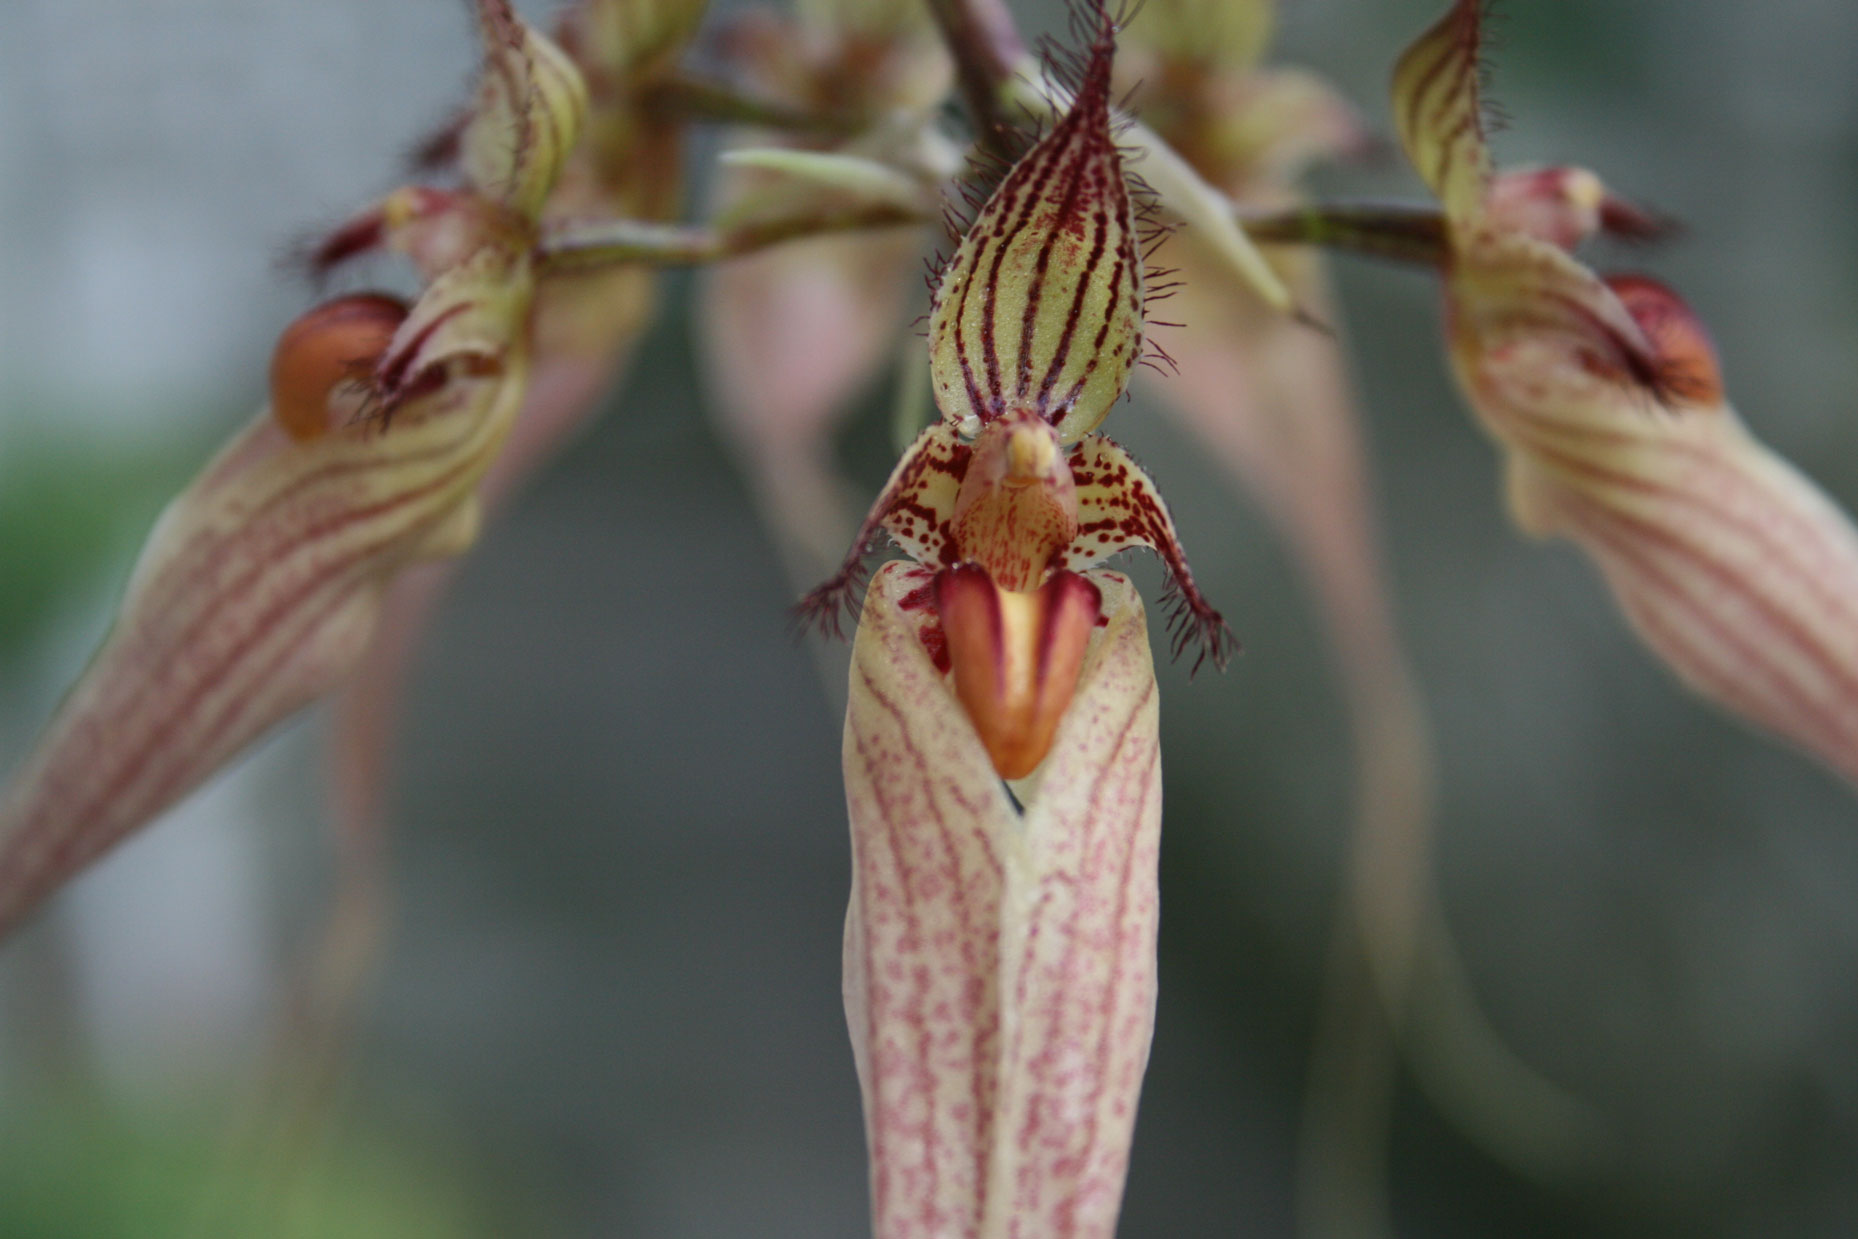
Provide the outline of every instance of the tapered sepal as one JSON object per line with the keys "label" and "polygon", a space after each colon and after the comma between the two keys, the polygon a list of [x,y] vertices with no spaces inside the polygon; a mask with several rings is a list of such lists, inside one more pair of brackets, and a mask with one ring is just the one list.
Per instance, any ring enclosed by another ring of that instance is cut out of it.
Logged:
{"label": "tapered sepal", "polygon": [[460,376],[400,408],[388,432],[361,421],[297,443],[263,413],[172,502],[149,537],[109,636],[0,802],[0,932],[10,927],[92,858],[169,806],[263,732],[336,685],[367,647],[384,589],[402,567],[416,560],[460,553],[476,535],[476,484],[506,436],[523,397],[528,361],[511,349],[492,373]]}
{"label": "tapered sepal", "polygon": [[1154,1023],[1161,786],[1157,692],[1142,605],[1130,582],[1117,574],[1098,573],[1105,625],[1086,658],[1077,693],[1033,787],[1020,787],[1026,810],[1017,846],[1006,850],[1001,942],[1002,972],[1001,1083],[989,1219],[1006,1219],[981,1234],[1107,1239],[1114,1235]]}
{"label": "tapered sepal", "polygon": [[1416,170],[1437,195],[1454,227],[1473,224],[1482,213],[1491,177],[1491,161],[1484,129],[1480,75],[1484,0],[1455,0],[1452,9],[1410,47],[1396,65],[1393,83],[1394,116],[1401,142]]}
{"label": "tapered sepal", "polygon": [[941,275],[929,324],[933,386],[942,415],[969,435],[1008,412],[1031,412],[1056,426],[1067,446],[1098,425],[1122,394],[1143,347],[1143,282],[1130,192],[1111,125],[1109,97],[1113,39],[1107,27],[1091,50],[1072,105],[1013,167],[985,203]]}
{"label": "tapered sepal", "polygon": [[588,110],[587,87],[577,66],[556,46],[515,16],[507,0],[479,0],[478,9],[486,59],[472,114],[460,137],[459,160],[467,180],[479,193],[533,221],[537,218],[578,138]]}
{"label": "tapered sepal", "polygon": [[1858,537],[1850,518],[1799,472],[1752,437],[1725,400],[1716,361],[1702,326],[1675,293],[1639,276],[1608,280],[1607,292],[1639,324],[1651,350],[1644,370],[1624,364],[1606,336],[1520,330],[1454,338],[1454,362],[1468,398],[1507,449],[1511,510],[1527,531],[1571,537],[1596,561],[1637,632],[1683,681],[1720,705],[1800,746],[1858,782]]}

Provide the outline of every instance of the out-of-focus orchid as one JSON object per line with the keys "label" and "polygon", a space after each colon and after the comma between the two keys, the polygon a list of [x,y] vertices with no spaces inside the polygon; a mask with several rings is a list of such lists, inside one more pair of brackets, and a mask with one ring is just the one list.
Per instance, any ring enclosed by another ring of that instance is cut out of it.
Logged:
{"label": "out-of-focus orchid", "polygon": [[1072,106],[1003,177],[940,275],[929,326],[932,383],[942,418],[909,448],[861,529],[846,564],[806,605],[830,621],[857,580],[867,541],[885,531],[917,561],[886,566],[867,592],[854,651],[844,757],[856,876],[846,935],[846,1006],[864,1094],[876,1233],[882,1238],[942,1235],[1108,1236],[1113,1233],[1153,1021],[1160,797],[1156,689],[1140,601],[1123,577],[1088,569],[1124,547],[1146,545],[1163,555],[1183,606],[1181,635],[1221,662],[1227,630],[1195,588],[1164,505],[1126,452],[1094,431],[1123,392],[1143,347],[1144,283],[1138,220],[1109,120],[1113,29],[1104,21],[1080,67]]}
{"label": "out-of-focus orchid", "polygon": [[[1326,1232],[1351,1192],[1377,1190],[1379,1153],[1343,1164],[1362,1150],[1379,1149],[1396,1063],[1379,1049],[1363,1049],[1385,1029],[1401,1036],[1410,1062],[1441,1109],[1492,1149],[1532,1168],[1565,1164],[1581,1129],[1564,1117],[1567,1106],[1503,1052],[1459,978],[1431,882],[1432,764],[1423,700],[1395,625],[1377,540],[1365,455],[1341,341],[1271,306],[1189,226],[1170,238],[1156,258],[1179,272],[1169,314],[1185,325],[1168,339],[1176,374],[1149,387],[1277,525],[1306,576],[1332,643],[1355,750],[1354,821],[1324,1017],[1311,1067],[1299,1208],[1314,1233]],[[1136,113],[1244,216],[1287,210],[1300,199],[1296,181],[1313,162],[1358,155],[1369,142],[1355,111],[1324,80],[1300,68],[1262,65],[1277,7],[1269,1],[1151,0],[1129,31],[1119,78],[1129,84]],[[1298,305],[1326,322],[1334,316],[1323,260],[1308,249],[1268,247],[1264,256]]]}
{"label": "out-of-focus orchid", "polygon": [[[911,302],[909,276],[926,244],[927,225],[907,223],[891,230],[806,240],[720,264],[706,274],[697,300],[697,319],[717,415],[793,577],[807,582],[829,570],[857,521],[847,486],[833,466],[830,434],[852,397],[894,359]],[[755,10],[735,20],[723,42],[746,82],[793,111],[839,125],[824,132],[748,130],[725,157],[718,212],[725,217],[822,209],[875,192],[895,192],[899,203],[931,217],[959,158],[932,125],[948,84],[949,60],[920,3],[865,0],[804,5],[794,19]],[[883,186],[835,183],[821,176],[797,177],[792,152],[846,156],[837,169],[890,170]]]}
{"label": "out-of-focus orchid", "polygon": [[[702,0],[589,0],[566,11],[557,32],[557,44],[578,69],[590,96],[580,138],[565,149],[557,178],[538,208],[542,233],[590,218],[669,220],[680,207],[683,186],[682,143],[687,116],[664,105],[664,94],[676,88],[676,63],[706,12]],[[654,308],[657,273],[647,265],[619,265],[569,273],[538,282],[533,315],[532,371],[526,401],[506,444],[479,485],[479,502],[491,513],[584,424],[611,387]],[[450,578],[451,565],[418,566],[394,582],[364,662],[336,703],[333,747],[334,814],[342,847],[367,865],[375,854],[397,715],[411,659]],[[319,266],[330,267],[384,240],[369,215],[334,234],[319,253]],[[426,153],[430,163],[462,163],[469,157],[458,130],[441,134]]]}
{"label": "out-of-focus orchid", "polygon": [[[694,36],[705,11],[703,0],[586,0],[563,13],[556,41],[588,86],[587,118],[564,154],[558,176],[539,208],[541,234],[590,218],[669,219],[681,207],[685,111],[665,105],[665,95],[679,88],[676,60]],[[319,990],[297,1002],[338,1040],[360,990],[385,916],[384,865],[385,807],[401,707],[414,658],[456,567],[451,561],[411,566],[391,584],[367,651],[333,704],[330,743],[331,807],[338,858],[335,900],[322,943],[304,978]],[[531,320],[531,373],[526,398],[508,438],[478,485],[478,503],[488,518],[582,428],[610,391],[655,308],[657,272],[648,266],[621,264],[538,280]],[[317,258],[325,269],[387,239],[366,216],[332,235]],[[440,134],[423,153],[430,164],[469,166],[462,128]]]}
{"label": "out-of-focus orchid", "polygon": [[528,387],[535,219],[582,124],[587,99],[579,73],[559,50],[518,21],[503,2],[479,4],[486,60],[477,100],[459,138],[469,188],[456,192],[398,190],[356,227],[410,255],[428,283],[410,308],[383,297],[345,297],[312,310],[281,336],[273,366],[270,407],[234,439],[164,513],[143,551],[111,632],[0,804],[0,928],[11,926],[81,866],[168,806],[273,724],[338,685],[366,650],[387,587],[411,563],[459,554],[474,540],[479,518],[476,488],[509,434]]}
{"label": "out-of-focus orchid", "polygon": [[1479,95],[1482,6],[1462,0],[1403,56],[1394,81],[1395,113],[1406,152],[1443,204],[1447,332],[1452,363],[1467,399],[1503,450],[1510,510],[1525,532],[1570,537],[1594,558],[1637,632],[1687,685],[1742,717],[1804,748],[1850,779],[1858,780],[1858,537],[1848,516],[1799,472],[1752,437],[1726,399],[1713,348],[1699,320],[1674,292],[1643,276],[1600,278],[1569,256],[1566,249],[1599,229],[1642,235],[1656,222],[1614,198],[1587,172],[1554,168],[1493,177]]}

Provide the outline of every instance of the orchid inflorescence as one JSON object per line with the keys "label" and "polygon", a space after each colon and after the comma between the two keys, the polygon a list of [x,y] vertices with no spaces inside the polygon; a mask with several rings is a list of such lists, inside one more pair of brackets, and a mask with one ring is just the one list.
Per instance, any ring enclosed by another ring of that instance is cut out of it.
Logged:
{"label": "orchid inflorescence", "polygon": [[[1157,691],[1141,595],[1105,561],[1135,547],[1160,557],[1173,607],[1175,657],[1223,668],[1237,643],[1194,576],[1160,488],[1101,429],[1147,360],[1161,394],[1278,522],[1315,587],[1351,693],[1359,783],[1354,867],[1383,876],[1379,898],[1359,890],[1342,927],[1402,1035],[1423,955],[1448,951],[1424,874],[1430,758],[1371,539],[1361,457],[1316,246],[1428,266],[1444,283],[1446,349],[1468,404],[1501,453],[1512,514],[1525,533],[1569,538],[1594,560],[1634,630],[1683,683],[1717,705],[1858,779],[1858,534],[1842,509],[1753,437],[1729,405],[1707,332],[1677,294],[1647,276],[1598,276],[1574,255],[1596,233],[1649,238],[1664,224],[1577,167],[1496,171],[1486,138],[1481,0],[1459,0],[1399,58],[1392,80],[1397,137],[1437,207],[1305,202],[1296,184],[1306,165],[1371,146],[1355,112],[1313,74],[1260,65],[1272,15],[1267,0],[1149,0],[1139,13],[1079,0],[1069,39],[1035,61],[993,0],[802,0],[797,17],[742,13],[713,30],[722,78],[693,75],[682,60],[706,24],[701,0],[579,0],[546,38],[499,0],[477,0],[484,64],[475,100],[423,153],[452,183],[401,188],[331,231],[310,256],[320,273],[382,250],[408,259],[422,286],[412,300],[353,293],[318,304],[279,334],[267,406],[173,502],[152,531],[104,644],[0,800],[0,930],[12,929],[99,854],[164,811],[288,714],[339,693],[337,746],[354,754],[338,809],[350,837],[379,829],[384,731],[411,646],[445,581],[428,566],[466,551],[489,510],[596,407],[651,315],[655,268],[704,264],[703,325],[725,425],[793,573],[812,584],[798,613],[833,633],[855,614],[843,756],[854,878],[845,936],[845,1003],[865,1109],[875,1231],[882,1236],[1103,1236],[1114,1231],[1154,1019],[1161,794]],[[838,405],[909,341],[907,272],[940,217],[952,235],[913,357],[935,403],[861,523],[849,519],[826,444]],[[681,223],[685,131],[701,121],[731,125],[713,218]],[[865,577],[880,538],[907,555]],[[951,92],[966,106],[966,132],[948,123]]]}

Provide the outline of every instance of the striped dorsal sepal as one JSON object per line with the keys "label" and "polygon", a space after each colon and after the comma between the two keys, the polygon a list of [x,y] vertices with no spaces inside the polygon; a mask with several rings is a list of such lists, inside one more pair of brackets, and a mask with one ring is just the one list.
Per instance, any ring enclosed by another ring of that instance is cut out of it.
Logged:
{"label": "striped dorsal sepal", "polygon": [[1094,40],[1079,61],[1071,106],[1011,168],[982,207],[939,278],[929,325],[934,390],[943,417],[968,436],[1011,412],[1030,412],[1058,428],[1061,441],[1069,446],[1098,425],[1124,391],[1143,344],[1143,275],[1135,212],[1112,125],[1109,92],[1115,44],[1115,26],[1100,13]]}
{"label": "striped dorsal sepal", "polygon": [[1402,146],[1418,172],[1439,199],[1453,227],[1472,226],[1483,213],[1492,173],[1482,111],[1480,59],[1483,39],[1482,0],[1457,0],[1452,9],[1410,47],[1396,65],[1393,83],[1394,116]]}

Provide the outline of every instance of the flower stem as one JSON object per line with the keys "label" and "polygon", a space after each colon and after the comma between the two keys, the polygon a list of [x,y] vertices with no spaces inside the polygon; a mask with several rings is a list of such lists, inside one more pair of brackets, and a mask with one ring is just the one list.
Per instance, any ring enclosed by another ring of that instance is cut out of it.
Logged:
{"label": "flower stem", "polygon": [[651,85],[645,92],[644,105],[651,110],[684,119],[702,122],[745,125],[779,130],[830,135],[850,135],[867,126],[871,118],[847,111],[821,111],[798,108],[741,91],[728,83],[678,72]]}
{"label": "flower stem", "polygon": [[923,225],[932,222],[930,214],[893,204],[876,204],[744,222],[728,227],[621,220],[570,224],[546,231],[536,248],[539,274],[550,276],[615,265],[686,266],[704,264],[743,255],[787,241],[835,233]]}
{"label": "flower stem", "polygon": [[1364,203],[1315,204],[1266,213],[1236,212],[1240,224],[1251,240],[1263,244],[1304,244],[1344,250],[1374,257],[1437,267],[1442,264],[1449,250],[1445,217],[1436,207],[1401,204]]}
{"label": "flower stem", "polygon": [[1010,163],[1018,153],[1011,138],[1014,128],[1004,109],[1005,90],[1026,55],[1025,45],[1003,0],[929,0],[928,7],[954,60],[959,87],[974,124],[977,144],[987,152]]}

